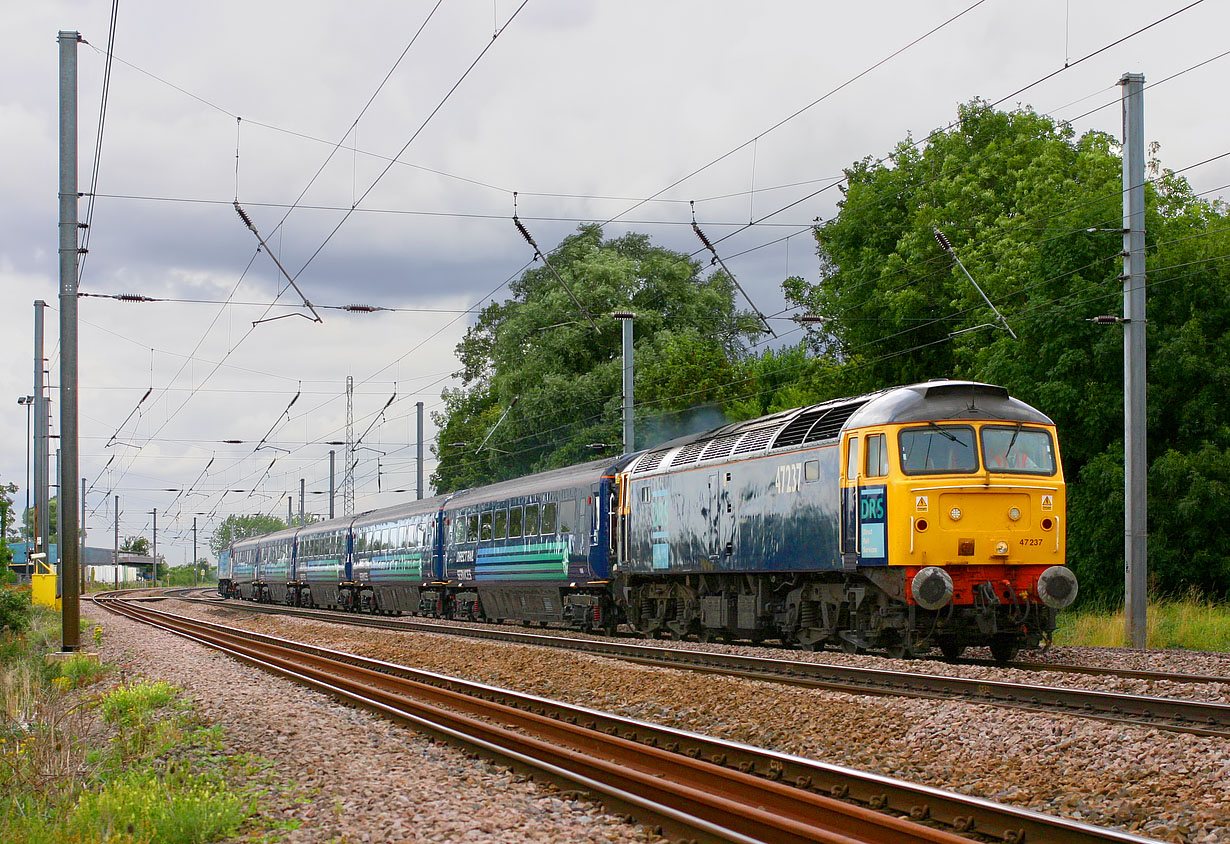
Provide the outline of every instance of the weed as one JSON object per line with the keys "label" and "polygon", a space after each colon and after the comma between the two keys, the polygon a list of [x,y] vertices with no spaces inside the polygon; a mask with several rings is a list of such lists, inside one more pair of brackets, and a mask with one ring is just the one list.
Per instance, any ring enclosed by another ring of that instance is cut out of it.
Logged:
{"label": "weed", "polygon": [[[1194,595],[1183,598],[1151,601],[1147,609],[1146,641],[1149,648],[1160,649],[1172,648],[1205,651],[1230,651],[1230,608]],[[1055,644],[1112,647],[1122,647],[1125,643],[1125,622],[1122,607],[1114,608],[1091,608],[1080,612],[1060,614]]]}

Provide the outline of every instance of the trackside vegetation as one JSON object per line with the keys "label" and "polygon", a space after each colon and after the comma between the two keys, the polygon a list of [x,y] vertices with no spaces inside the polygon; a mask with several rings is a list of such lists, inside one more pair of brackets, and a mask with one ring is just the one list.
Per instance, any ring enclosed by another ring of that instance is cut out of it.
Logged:
{"label": "trackside vegetation", "polygon": [[[1230,608],[1196,595],[1186,597],[1149,602],[1146,646],[1151,649],[1179,649],[1230,652]],[[1121,647],[1125,645],[1125,622],[1122,608],[1104,609],[1086,607],[1076,612],[1061,614],[1054,641],[1058,645],[1082,645],[1102,647]]]}
{"label": "trackside vegetation", "polygon": [[83,655],[58,663],[47,662],[46,655],[59,647],[60,615],[26,603],[26,621],[20,633],[11,627],[0,633],[0,840],[10,844],[91,844],[104,841],[116,844],[196,844],[227,839],[241,830],[260,827],[253,821],[263,789],[263,763],[253,757],[224,754],[220,728],[205,724],[178,688],[166,682],[139,680],[112,685],[113,668]]}
{"label": "trackside vegetation", "polygon": [[[1080,606],[1116,606],[1123,598],[1123,467],[1122,330],[1089,319],[1122,313],[1122,187],[1119,143],[1104,132],[1076,135],[1070,126],[1024,107],[1005,113],[976,100],[959,108],[954,123],[917,142],[907,137],[886,158],[866,158],[846,168],[838,214],[814,228],[818,283],[788,277],[781,284],[788,305],[822,320],[806,326],[806,340],[751,347],[757,323],[738,309],[730,279],[634,234],[608,241],[597,226],[582,226],[551,259],[599,328],[596,332],[545,268],[535,266],[512,285],[512,298],[487,307],[458,347],[462,386],[446,391],[438,422],[436,490],[449,491],[618,452],[620,437],[619,334],[611,310],[636,311],[638,447],[649,447],[673,435],[838,397],[944,376],[996,383],[1051,416],[1058,425],[1068,485],[1068,559],[1081,584]],[[1182,175],[1163,166],[1154,144],[1147,179],[1149,545],[1150,591],[1158,598],[1226,601],[1230,593],[1230,461],[1230,220],[1226,202],[1196,194]],[[1011,337],[935,237],[939,229],[1018,336]]]}

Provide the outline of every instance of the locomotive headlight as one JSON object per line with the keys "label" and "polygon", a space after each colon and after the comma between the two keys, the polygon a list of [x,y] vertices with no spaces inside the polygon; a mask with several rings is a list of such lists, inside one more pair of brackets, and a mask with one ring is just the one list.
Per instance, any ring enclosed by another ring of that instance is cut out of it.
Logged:
{"label": "locomotive headlight", "polygon": [[1036,585],[1038,597],[1046,606],[1056,609],[1062,609],[1070,605],[1076,598],[1078,591],[1078,583],[1073,573],[1066,566],[1050,566],[1040,575]]}
{"label": "locomotive headlight", "polygon": [[928,610],[937,610],[947,605],[953,597],[953,581],[947,572],[942,568],[934,566],[929,566],[920,570],[914,577],[911,584],[911,592],[918,605]]}
{"label": "locomotive headlight", "polygon": [[996,542],[994,551],[994,555],[999,556],[1006,556],[1009,552],[1009,542],[1001,540]]}
{"label": "locomotive headlight", "polygon": [[953,521],[957,521],[961,519],[962,515],[961,510],[957,507],[953,507],[950,511],[949,515]]}
{"label": "locomotive headlight", "polygon": [[1016,521],[1020,519],[1021,514],[1019,509],[1013,506],[1008,512],[1008,518],[1012,521]]}

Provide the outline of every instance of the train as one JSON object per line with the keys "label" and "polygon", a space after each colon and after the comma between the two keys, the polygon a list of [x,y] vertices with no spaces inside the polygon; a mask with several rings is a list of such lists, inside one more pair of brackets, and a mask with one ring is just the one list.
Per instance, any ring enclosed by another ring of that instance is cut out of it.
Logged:
{"label": "train", "polygon": [[988,647],[996,661],[1010,661],[1020,649],[1048,646],[1060,611],[1074,602],[1079,584],[1065,562],[1065,486],[1055,425],[1045,414],[992,384],[946,379],[896,387],[784,411],[672,440],[656,447],[237,541],[219,556],[219,592],[224,597],[290,605],[480,621],[554,625],[610,634],[623,624],[644,637],[779,643],[808,650],[881,651],[898,658],[939,650],[950,661],[969,647]]}

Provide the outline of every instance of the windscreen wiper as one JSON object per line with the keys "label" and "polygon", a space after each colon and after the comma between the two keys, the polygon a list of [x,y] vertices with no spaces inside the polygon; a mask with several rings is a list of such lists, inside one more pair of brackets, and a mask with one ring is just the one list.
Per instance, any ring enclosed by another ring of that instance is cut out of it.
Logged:
{"label": "windscreen wiper", "polygon": [[927,424],[949,440],[960,444],[967,447],[967,444],[963,442],[958,438],[948,431],[947,431],[939,426],[933,421],[929,421]]}
{"label": "windscreen wiper", "polygon": [[1005,452],[1004,459],[1006,463],[1019,434],[1023,423],[1019,420]]}

